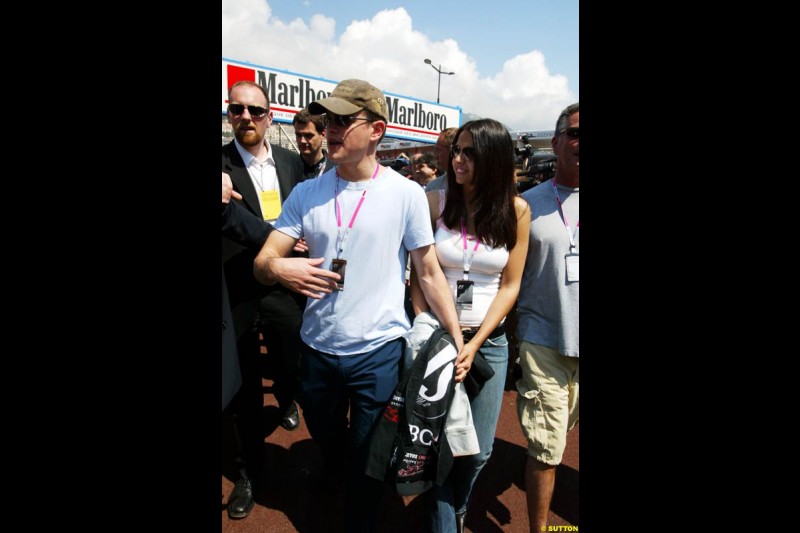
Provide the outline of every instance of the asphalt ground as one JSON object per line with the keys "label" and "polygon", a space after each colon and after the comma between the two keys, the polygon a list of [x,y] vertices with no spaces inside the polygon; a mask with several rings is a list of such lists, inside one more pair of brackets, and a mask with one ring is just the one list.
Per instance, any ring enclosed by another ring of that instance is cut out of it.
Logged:
{"label": "asphalt ground", "polygon": [[[271,391],[269,356],[264,353],[264,378],[266,434],[264,449],[266,467],[269,479],[266,487],[255,493],[255,505],[251,513],[243,519],[229,519],[226,509],[227,498],[238,475],[232,460],[233,442],[229,424],[223,416],[222,428],[223,448],[222,461],[221,520],[223,533],[290,532],[310,533],[343,531],[343,492],[329,490],[321,482],[322,460],[316,445],[311,439],[301,413],[301,427],[291,433],[278,425],[278,409]],[[504,394],[492,455],[478,478],[465,523],[465,530],[475,533],[512,532],[527,533],[529,529],[524,484],[524,469],[526,458],[526,444],[516,416],[516,393],[510,376]],[[570,432],[562,464],[557,468],[556,485],[550,511],[550,526],[578,526],[579,424]],[[388,483],[384,488],[379,529],[381,533],[401,533],[423,531],[429,503],[428,493],[411,497],[400,497]]]}

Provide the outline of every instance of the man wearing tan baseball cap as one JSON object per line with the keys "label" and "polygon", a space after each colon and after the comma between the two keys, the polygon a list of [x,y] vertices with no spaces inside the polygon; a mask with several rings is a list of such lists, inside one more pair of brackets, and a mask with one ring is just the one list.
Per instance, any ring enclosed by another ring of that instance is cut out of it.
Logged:
{"label": "man wearing tan baseball cap", "polygon": [[320,114],[328,112],[338,115],[352,115],[363,109],[367,109],[381,118],[388,123],[389,115],[385,97],[382,91],[365,81],[354,79],[348,79],[340,82],[328,98],[321,99],[309,104],[308,109],[313,114]]}
{"label": "man wearing tan baseball cap", "polygon": [[[347,532],[374,532],[384,483],[364,475],[371,433],[396,388],[405,347],[404,336],[411,325],[404,306],[406,262],[409,254],[419,275],[426,301],[461,351],[463,341],[453,297],[437,259],[427,200],[421,186],[379,163],[376,148],[386,132],[388,117],[386,99],[382,91],[363,80],[348,79],[339,83],[329,97],[313,102],[307,107],[312,114],[326,114],[329,157],[338,165],[315,179],[302,182],[292,192],[254,264],[255,278],[268,285],[278,282],[308,297],[301,332],[301,387],[300,402],[311,437],[319,444],[325,463],[324,479],[329,482],[347,477],[345,514]],[[291,250],[302,237],[307,241],[309,257],[291,257]]]}

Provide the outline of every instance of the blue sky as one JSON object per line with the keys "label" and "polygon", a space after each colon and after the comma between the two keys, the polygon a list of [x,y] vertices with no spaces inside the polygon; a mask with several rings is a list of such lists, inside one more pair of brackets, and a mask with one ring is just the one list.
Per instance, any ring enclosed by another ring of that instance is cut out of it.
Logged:
{"label": "blue sky", "polygon": [[461,107],[463,111],[499,120],[515,130],[550,130],[560,110],[579,99],[578,0],[498,0],[476,4],[447,0],[223,0],[222,56],[226,58],[333,80],[352,78],[364,79],[388,92],[436,102],[438,73],[423,61],[428,57],[444,71],[455,71],[455,76],[441,76],[441,104]]}

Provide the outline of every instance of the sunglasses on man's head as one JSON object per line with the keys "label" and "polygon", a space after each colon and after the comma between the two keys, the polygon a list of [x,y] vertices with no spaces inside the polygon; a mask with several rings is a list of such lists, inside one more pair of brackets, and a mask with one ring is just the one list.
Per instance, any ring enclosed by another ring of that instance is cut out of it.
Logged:
{"label": "sunglasses on man's head", "polygon": [[354,121],[359,120],[363,120],[367,121],[370,119],[366,117],[357,117],[353,115],[339,115],[331,113],[326,113],[325,116],[327,125],[331,125],[332,124],[342,128],[346,128],[350,126]]}
{"label": "sunglasses on man's head", "polygon": [[228,108],[230,112],[235,115],[239,115],[243,114],[246,108],[250,114],[252,118],[258,118],[262,117],[266,115],[268,111],[266,108],[258,106],[253,105],[233,104],[229,104]]}
{"label": "sunglasses on man's head", "polygon": [[463,154],[466,159],[471,160],[473,159],[475,152],[474,148],[470,146],[462,148],[458,145],[453,145],[451,148],[451,155],[453,159]]}
{"label": "sunglasses on man's head", "polygon": [[563,131],[562,133],[566,134],[569,138],[579,139],[579,127],[569,127],[564,130]]}

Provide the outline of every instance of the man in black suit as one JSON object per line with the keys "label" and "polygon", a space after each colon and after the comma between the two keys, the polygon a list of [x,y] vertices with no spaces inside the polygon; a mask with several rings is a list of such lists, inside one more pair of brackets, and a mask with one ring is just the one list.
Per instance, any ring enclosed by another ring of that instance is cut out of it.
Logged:
{"label": "man in black suit", "polygon": [[[264,438],[261,351],[258,335],[262,331],[269,356],[275,358],[278,368],[273,387],[281,415],[281,425],[290,431],[299,427],[299,415],[294,399],[298,387],[300,347],[299,331],[305,302],[302,297],[280,285],[267,287],[258,283],[253,276],[253,261],[258,250],[249,249],[223,237],[222,248],[225,275],[237,334],[242,386],[231,406],[240,449],[241,477],[229,498],[228,513],[233,518],[244,518],[252,508],[252,492],[264,478],[263,451]],[[228,95],[228,119],[232,126],[235,139],[222,147],[222,171],[230,175],[234,188],[242,197],[240,204],[253,214],[270,223],[277,219],[285,200],[295,185],[303,179],[301,160],[295,152],[268,143],[267,134],[273,119],[266,90],[255,82],[239,81],[231,86]]]}
{"label": "man in black suit", "polygon": [[[257,308],[258,300],[255,293],[249,302],[236,299],[235,303],[240,323],[235,323],[227,285],[224,268],[222,268],[222,406],[223,414],[230,413],[226,408],[240,389],[242,382],[237,343],[241,335],[251,327]],[[222,172],[222,235],[234,242],[256,251],[260,249],[273,226],[249,211],[240,203],[232,202],[231,198],[242,199],[241,195],[234,191],[230,176]],[[239,481],[229,497],[227,507],[231,517],[244,517],[251,511],[254,504],[252,486],[247,477],[243,476]],[[241,437],[237,434],[237,443],[241,443]],[[243,404],[241,400],[233,406]],[[242,456],[240,448],[236,454]],[[239,416],[234,414],[234,420]]]}
{"label": "man in black suit", "polygon": [[[222,173],[222,235],[242,245],[255,250],[260,250],[268,235],[273,229],[272,225],[257,217],[236,202],[231,202],[231,198],[242,199],[241,195],[234,191],[229,175]],[[222,410],[224,411],[240,387],[242,382],[237,346],[237,336],[223,268],[222,273],[222,348],[221,352],[222,362]]]}

